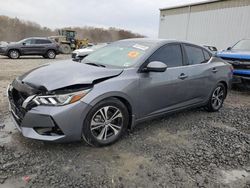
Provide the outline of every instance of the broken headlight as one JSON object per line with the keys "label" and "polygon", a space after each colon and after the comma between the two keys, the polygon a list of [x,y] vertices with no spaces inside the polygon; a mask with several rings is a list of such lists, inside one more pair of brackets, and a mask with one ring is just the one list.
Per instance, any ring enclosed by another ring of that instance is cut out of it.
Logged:
{"label": "broken headlight", "polygon": [[33,100],[37,105],[41,105],[56,106],[60,106],[64,105],[71,104],[78,101],[84,97],[90,90],[90,89],[86,90],[85,90],[72,93],[66,94],[51,95],[43,96],[36,96]]}

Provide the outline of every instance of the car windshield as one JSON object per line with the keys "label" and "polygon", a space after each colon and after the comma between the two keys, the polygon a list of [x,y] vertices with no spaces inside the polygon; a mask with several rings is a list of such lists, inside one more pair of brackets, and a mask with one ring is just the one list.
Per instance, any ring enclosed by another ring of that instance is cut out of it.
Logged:
{"label": "car windshield", "polygon": [[130,67],[134,65],[140,57],[142,57],[150,47],[149,46],[149,45],[142,44],[138,44],[134,42],[118,42],[106,46],[102,48],[101,48],[87,56],[87,57],[83,59],[82,63],[91,63],[100,64],[106,66],[126,67]]}
{"label": "car windshield", "polygon": [[250,40],[243,40],[239,41],[235,46],[234,45],[232,49],[235,50],[243,50],[250,51]]}

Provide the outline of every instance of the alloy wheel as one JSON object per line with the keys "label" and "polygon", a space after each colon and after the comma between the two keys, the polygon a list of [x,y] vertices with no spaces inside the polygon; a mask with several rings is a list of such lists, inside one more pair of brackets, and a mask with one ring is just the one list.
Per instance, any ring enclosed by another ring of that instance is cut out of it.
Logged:
{"label": "alloy wheel", "polygon": [[219,109],[221,106],[223,102],[224,98],[224,89],[220,86],[218,86],[214,91],[212,97],[212,105],[214,109]]}
{"label": "alloy wheel", "polygon": [[110,139],[114,137],[121,132],[123,124],[123,116],[121,111],[117,108],[113,106],[105,106],[98,110],[94,115],[91,120],[91,124],[90,127],[92,134],[96,139],[104,141]]}
{"label": "alloy wheel", "polygon": [[19,53],[15,50],[14,50],[10,52],[10,57],[13,59],[17,59],[19,57]]}
{"label": "alloy wheel", "polygon": [[56,58],[55,57],[55,53],[53,51],[49,51],[48,56],[50,59]]}

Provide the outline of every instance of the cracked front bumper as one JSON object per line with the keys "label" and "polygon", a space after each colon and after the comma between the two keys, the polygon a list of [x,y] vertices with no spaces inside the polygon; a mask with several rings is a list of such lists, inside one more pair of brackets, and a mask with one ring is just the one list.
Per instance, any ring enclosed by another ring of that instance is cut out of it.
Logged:
{"label": "cracked front bumper", "polygon": [[[25,137],[40,140],[46,141],[65,142],[69,142],[81,140],[82,136],[82,128],[85,117],[91,107],[87,104],[83,102],[79,101],[69,105],[55,107],[53,106],[39,106],[35,107],[26,113],[21,121],[22,122],[18,121],[18,116],[10,105],[10,110],[15,124],[18,129],[22,134]],[[52,130],[49,132],[43,132],[40,130]]]}

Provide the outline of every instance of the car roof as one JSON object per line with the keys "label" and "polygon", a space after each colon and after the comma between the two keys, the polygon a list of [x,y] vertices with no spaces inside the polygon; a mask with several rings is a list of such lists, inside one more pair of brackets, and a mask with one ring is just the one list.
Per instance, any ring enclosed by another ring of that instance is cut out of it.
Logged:
{"label": "car roof", "polygon": [[[205,50],[210,53],[212,53],[209,50],[204,47],[204,46],[189,42],[190,41],[185,41],[173,39],[166,39],[150,38],[133,38],[129,39],[126,39],[120,40],[121,42],[125,41],[130,42],[149,44],[155,47],[156,48],[157,48],[169,43],[180,43],[192,45],[196,46]],[[119,42],[118,40],[117,42]]]}
{"label": "car roof", "polygon": [[121,41],[138,42],[147,43],[152,43],[154,45],[161,44],[174,43],[174,42],[178,43],[182,43],[194,45],[202,47],[203,46],[193,43],[192,43],[188,41],[179,40],[173,39],[166,39],[150,38],[130,38],[132,39],[128,39],[120,40]]}
{"label": "car roof", "polygon": [[25,39],[36,39],[47,40],[51,40],[47,37],[30,37]]}
{"label": "car roof", "polygon": [[147,38],[132,38],[128,39],[120,40],[121,41],[136,42],[152,43],[153,44],[165,43],[172,42],[179,42],[179,41],[172,39],[163,39]]}

